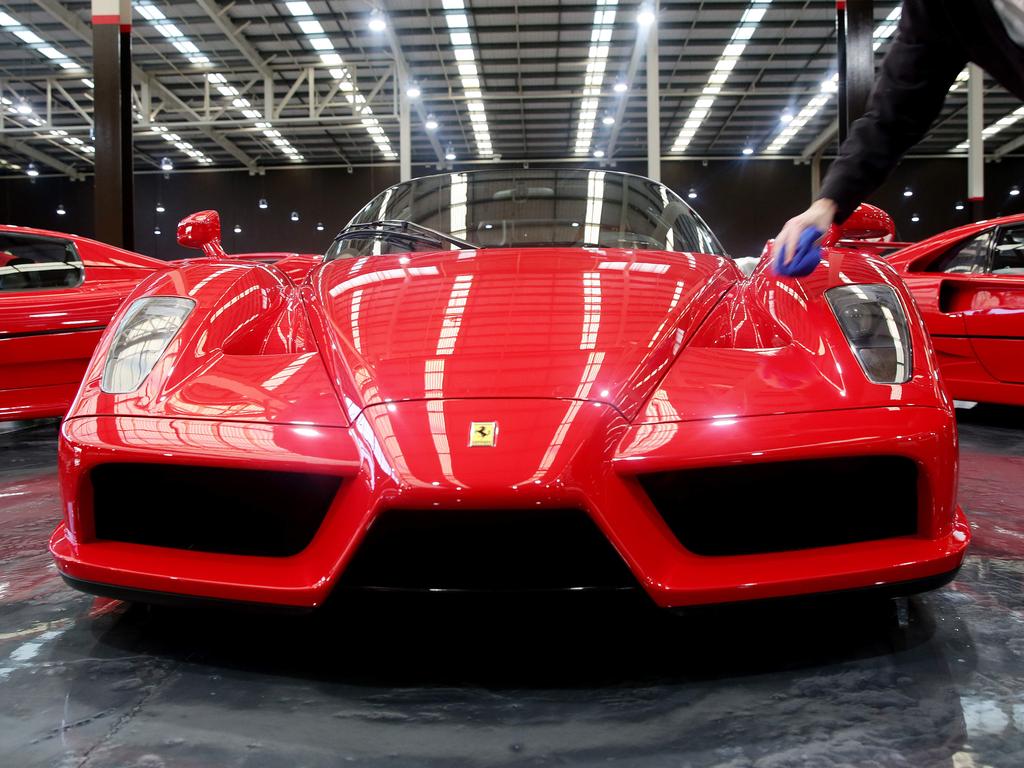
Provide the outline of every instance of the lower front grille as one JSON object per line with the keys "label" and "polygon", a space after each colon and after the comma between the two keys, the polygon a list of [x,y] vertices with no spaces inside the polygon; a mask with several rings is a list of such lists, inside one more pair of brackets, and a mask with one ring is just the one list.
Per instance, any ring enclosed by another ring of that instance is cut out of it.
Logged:
{"label": "lower front grille", "polygon": [[638,478],[659,513],[682,545],[696,555],[721,556],[779,552],[862,542],[916,534],[918,513],[917,468],[914,462],[904,457],[870,456],[787,462],[779,462],[657,473]]}
{"label": "lower front grille", "polygon": [[636,581],[620,556],[586,513],[578,509],[448,510],[419,510],[387,509],[375,520],[341,578],[341,586],[365,588],[467,590],[527,590],[587,588],[615,588],[636,586]]}
{"label": "lower front grille", "polygon": [[216,553],[281,557],[297,554],[309,544],[321,524],[342,480],[337,477],[302,473],[151,464],[101,464],[91,471],[96,539]]}

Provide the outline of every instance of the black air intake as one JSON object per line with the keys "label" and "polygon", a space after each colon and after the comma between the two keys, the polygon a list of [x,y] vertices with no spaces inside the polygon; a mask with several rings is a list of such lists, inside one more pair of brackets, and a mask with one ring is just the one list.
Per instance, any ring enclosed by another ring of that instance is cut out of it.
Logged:
{"label": "black air intake", "polygon": [[451,510],[417,510],[387,509],[375,520],[340,580],[341,586],[401,589],[492,590],[556,590],[576,587],[616,588],[636,586],[636,581],[620,556],[586,513],[576,509]]}
{"label": "black air intake", "polygon": [[916,534],[918,513],[917,468],[914,462],[904,457],[872,456],[743,465],[651,474],[638,478],[657,510],[682,545],[694,554],[710,556],[738,555],[787,551],[862,542]]}
{"label": "black air intake", "polygon": [[309,544],[324,518],[342,480],[336,477],[303,473],[149,464],[102,464],[90,472],[94,496],[96,539],[217,553],[282,557],[297,554]]}

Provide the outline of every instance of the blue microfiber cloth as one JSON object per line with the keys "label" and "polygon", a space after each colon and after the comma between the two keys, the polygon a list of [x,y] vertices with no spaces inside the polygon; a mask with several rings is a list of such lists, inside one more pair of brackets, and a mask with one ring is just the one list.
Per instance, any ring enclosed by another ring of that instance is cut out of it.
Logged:
{"label": "blue microfiber cloth", "polygon": [[802,277],[810,274],[821,261],[821,249],[817,242],[825,233],[814,227],[808,227],[801,234],[796,247],[794,257],[789,263],[785,263],[785,247],[780,248],[775,255],[774,269],[777,274],[789,277]]}

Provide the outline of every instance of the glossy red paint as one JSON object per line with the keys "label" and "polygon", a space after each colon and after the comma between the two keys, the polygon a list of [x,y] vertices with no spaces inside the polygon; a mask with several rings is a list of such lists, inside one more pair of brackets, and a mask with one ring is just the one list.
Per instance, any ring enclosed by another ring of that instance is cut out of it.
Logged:
{"label": "glossy red paint", "polygon": [[974,223],[948,231],[906,247],[888,256],[887,260],[902,276],[915,298],[933,339],[944,380],[955,398],[1024,406],[1024,275],[949,273],[934,270],[935,263],[951,249],[984,233],[1004,226],[1024,224],[1024,214]]}
{"label": "glossy red paint", "polygon": [[73,245],[82,263],[84,278],[78,286],[44,290],[0,291],[0,420],[62,416],[70,404],[98,340],[116,310],[142,278],[167,266],[163,262],[74,235],[0,224],[0,233],[41,237]]}
{"label": "glossy red paint", "polygon": [[880,208],[866,203],[860,205],[842,225],[833,225],[826,234],[821,243],[826,247],[835,246],[842,240],[884,242],[893,240],[896,233],[895,223],[889,214]]}
{"label": "glossy red paint", "polygon": [[[139,391],[122,395],[104,394],[99,381],[111,334],[104,337],[62,431],[60,450],[64,516],[49,544],[61,573],[80,581],[175,594],[307,607],[323,603],[377,516],[388,508],[473,510],[576,507],[591,515],[656,604],[667,607],[821,592],[913,580],[948,573],[960,565],[971,533],[955,501],[957,447],[952,405],[939,383],[934,353],[912,299],[893,269],[876,257],[836,248],[809,280],[777,278],[762,266],[748,281],[728,259],[698,254],[585,248],[530,248],[386,255],[318,264],[298,287],[275,265],[200,259],[146,279],[133,296],[184,296],[197,305]],[[702,558],[683,549],[646,497],[636,476],[652,471],[812,458],[894,454],[912,459],[919,471],[918,534],[872,542],[759,555]],[[226,555],[97,540],[89,472],[110,461],[305,471],[342,476],[342,487],[308,548],[289,558]],[[914,351],[912,378],[904,385],[877,385],[866,380],[822,294],[830,287],[858,282],[891,284],[908,310]],[[469,447],[471,425],[482,420],[500,425],[494,447]]]}

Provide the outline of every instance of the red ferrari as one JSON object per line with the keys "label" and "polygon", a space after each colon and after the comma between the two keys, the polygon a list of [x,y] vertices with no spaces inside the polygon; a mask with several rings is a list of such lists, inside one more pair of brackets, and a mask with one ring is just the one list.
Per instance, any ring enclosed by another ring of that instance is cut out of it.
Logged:
{"label": "red ferrari", "polygon": [[956,500],[957,426],[921,316],[896,271],[874,256],[834,248],[814,275],[799,281],[777,278],[764,264],[746,279],[699,217],[670,189],[638,176],[586,170],[489,170],[421,178],[392,187],[371,201],[337,236],[324,258],[300,281],[273,265],[223,259],[216,213],[204,212],[182,221],[178,240],[207,253],[143,280],[106,331],[62,429],[60,449],[64,510],[49,546],[63,577],[81,590],[145,601],[197,597],[311,609],[339,589],[568,589],[639,586],[660,606],[673,607],[876,587],[909,594],[948,582],[961,564],[971,534]]}
{"label": "red ferrari", "polygon": [[[119,306],[143,278],[168,267],[168,263],[75,235],[0,224],[0,421],[64,416],[72,400],[99,339]],[[288,274],[300,280],[321,257],[301,254],[263,253],[232,256],[274,263]]]}
{"label": "red ferrari", "polygon": [[164,262],[73,235],[0,224],[0,420],[63,416],[72,400],[99,339],[117,308],[143,278],[166,266]]}
{"label": "red ferrari", "polygon": [[944,379],[954,398],[1024,406],[1024,214],[971,224],[943,233],[903,248],[887,257],[888,261],[902,276],[916,300],[933,339]]}

